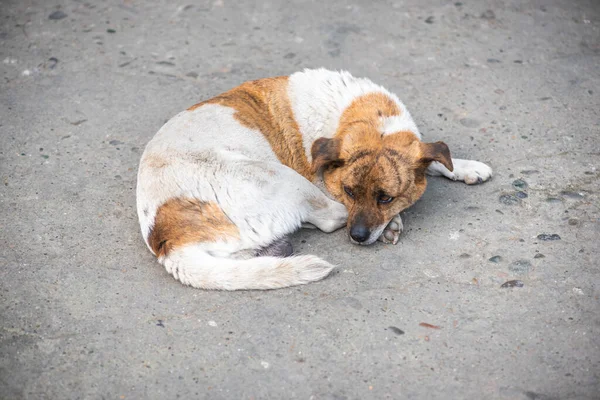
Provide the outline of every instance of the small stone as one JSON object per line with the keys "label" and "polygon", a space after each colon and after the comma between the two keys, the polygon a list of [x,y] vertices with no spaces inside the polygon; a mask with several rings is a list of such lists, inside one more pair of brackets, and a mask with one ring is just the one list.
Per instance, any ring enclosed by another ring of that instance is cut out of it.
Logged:
{"label": "small stone", "polygon": [[537,253],[534,257],[534,259],[538,259],[545,258],[545,255],[541,253]]}
{"label": "small stone", "polygon": [[526,175],[531,175],[539,173],[539,171],[537,170],[525,170],[521,171],[521,174]]}
{"label": "small stone", "polygon": [[212,327],[217,327],[217,323],[216,322],[211,320],[212,321],[208,321],[208,325]]}
{"label": "small stone", "polygon": [[426,20],[425,18],[425,22],[429,24],[433,24],[434,22],[434,18],[433,16],[429,16]]}
{"label": "small stone", "polygon": [[568,224],[572,226],[575,226],[579,224],[579,220],[575,218],[572,218],[568,220]]}
{"label": "small stone", "polygon": [[58,10],[53,12],[49,15],[49,19],[52,20],[59,20],[67,17],[67,14],[60,10]]}
{"label": "small stone", "polygon": [[112,34],[116,33],[116,30],[111,28],[109,28],[108,30],[107,28],[107,33],[111,33]]}
{"label": "small stone", "polygon": [[504,194],[500,196],[499,197],[499,201],[503,204],[511,206],[519,203],[520,201],[515,195],[511,194]]}
{"label": "small stone", "polygon": [[110,143],[109,144],[114,146],[119,145],[124,143],[118,140],[112,140],[108,142]]}
{"label": "small stone", "polygon": [[522,191],[519,191],[515,193],[515,196],[520,199],[523,199],[528,197],[527,193],[526,193]]}
{"label": "small stone", "polygon": [[463,259],[466,259],[471,257],[471,255],[467,253],[462,253],[459,257]]}
{"label": "small stone", "polygon": [[508,281],[501,285],[501,288],[505,288],[522,287],[524,286],[524,283],[522,281],[518,280],[510,280],[512,281]]}
{"label": "small stone", "polygon": [[197,72],[190,72],[185,75],[188,77],[193,78],[197,78],[199,76]]}
{"label": "small stone", "polygon": [[539,234],[537,237],[537,239],[544,241],[550,241],[561,240],[561,237],[557,234]]}
{"label": "small stone", "polygon": [[58,63],[59,60],[55,57],[50,57],[48,61],[48,68],[50,69],[54,69]]}
{"label": "small stone", "polygon": [[514,262],[508,267],[510,271],[515,273],[518,274],[525,274],[529,272],[531,268],[531,263],[527,260],[521,259]]}
{"label": "small stone", "polygon": [[288,53],[284,55],[284,59],[291,59],[295,57],[296,55],[295,53],[291,52],[289,53]]}
{"label": "small stone", "polygon": [[584,295],[584,293],[582,289],[577,287],[572,288],[573,292],[579,295]]}
{"label": "small stone", "polygon": [[583,197],[585,196],[581,193],[579,193],[571,191],[561,191],[561,195],[571,199],[578,200],[585,198]]}
{"label": "small stone", "polygon": [[495,263],[498,263],[502,261],[502,257],[498,255],[491,257],[488,261]]}
{"label": "small stone", "polygon": [[405,332],[402,330],[394,326],[389,326],[389,329],[393,332],[398,335],[403,335]]}
{"label": "small stone", "polygon": [[563,201],[559,198],[553,197],[548,197],[546,200],[546,202],[551,203],[560,203]]}
{"label": "small stone", "polygon": [[528,188],[528,183],[525,181],[521,179],[517,179],[512,182],[513,187],[520,190],[524,190]]}
{"label": "small stone", "polygon": [[463,118],[458,121],[462,124],[460,125],[462,125],[469,128],[474,128],[478,127],[481,124],[479,120],[468,118]]}
{"label": "small stone", "polygon": [[480,18],[488,20],[493,20],[496,18],[493,10],[487,10],[481,14]]}
{"label": "small stone", "polygon": [[490,63],[501,63],[501,61],[497,59],[491,58],[487,59],[487,62]]}

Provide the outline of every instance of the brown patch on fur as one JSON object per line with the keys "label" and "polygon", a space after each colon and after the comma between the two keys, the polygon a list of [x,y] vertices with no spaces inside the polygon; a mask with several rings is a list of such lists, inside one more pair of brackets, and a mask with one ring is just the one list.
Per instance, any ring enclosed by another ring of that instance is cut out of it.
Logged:
{"label": "brown patch on fur", "polygon": [[145,155],[142,161],[143,161],[144,165],[151,168],[158,169],[166,167],[168,165],[168,161],[163,157],[159,155],[150,153]]}
{"label": "brown patch on fur", "polygon": [[369,93],[355,99],[343,113],[340,119],[338,130],[335,136],[347,134],[355,130],[356,128],[365,130],[379,130],[381,127],[381,118],[401,115],[401,111],[397,104],[388,96],[382,93]]}
{"label": "brown patch on fur", "polygon": [[232,238],[239,238],[239,232],[237,228],[215,202],[203,202],[196,199],[175,198],[169,200],[159,207],[148,240],[150,246],[157,257],[165,256],[174,249],[189,243],[210,242]]}
{"label": "brown patch on fur", "polygon": [[236,120],[246,127],[260,131],[268,141],[281,163],[295,170],[306,178],[312,181],[314,177],[312,170],[305,153],[301,134],[293,113],[287,93],[288,77],[274,77],[247,82],[233,89],[214,98],[187,108],[191,111],[205,104],[219,104],[236,110],[234,116]]}
{"label": "brown patch on fur", "polygon": [[319,197],[311,197],[307,199],[307,200],[310,205],[314,210],[318,210],[326,208],[328,206],[327,202],[323,199]]}

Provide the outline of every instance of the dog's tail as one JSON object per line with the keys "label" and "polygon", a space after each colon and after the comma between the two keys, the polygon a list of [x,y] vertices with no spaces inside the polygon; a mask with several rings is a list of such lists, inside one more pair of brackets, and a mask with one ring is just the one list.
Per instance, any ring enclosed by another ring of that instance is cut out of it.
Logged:
{"label": "dog's tail", "polygon": [[324,279],[335,266],[313,255],[302,255],[283,258],[271,257],[259,257],[247,259],[236,259],[215,257],[194,245],[174,250],[167,255],[159,257],[159,262],[164,265],[167,271],[184,284],[203,289],[230,290],[267,289],[273,289],[304,284]]}

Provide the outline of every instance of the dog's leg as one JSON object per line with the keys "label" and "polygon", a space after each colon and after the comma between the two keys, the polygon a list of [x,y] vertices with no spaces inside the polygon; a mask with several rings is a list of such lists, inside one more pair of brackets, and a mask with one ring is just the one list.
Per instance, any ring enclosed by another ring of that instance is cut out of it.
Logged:
{"label": "dog's leg", "polygon": [[[331,232],[346,225],[347,213],[345,206],[328,198],[317,186],[289,167],[274,162],[239,161],[237,172],[228,178],[229,191],[219,197],[228,202],[235,203],[235,209],[228,214],[235,224],[242,228],[257,245],[254,249],[260,250],[271,245],[276,240],[293,232],[301,226],[310,224],[325,232]],[[243,193],[234,187],[244,188]],[[242,197],[247,200],[239,201]]]}
{"label": "dog's leg", "polygon": [[477,161],[472,160],[454,159],[453,157],[452,161],[454,169],[453,171],[448,170],[445,166],[440,163],[435,161],[430,164],[426,171],[427,174],[431,176],[444,176],[452,180],[465,182],[467,184],[476,184],[484,182],[488,180],[492,177],[492,169],[485,164]]}
{"label": "dog's leg", "polygon": [[403,223],[400,214],[399,214],[394,217],[386,227],[381,235],[377,240],[384,243],[393,244],[397,244],[399,237],[403,230]]}
{"label": "dog's leg", "polygon": [[269,245],[262,248],[255,252],[255,256],[260,257],[264,257],[268,256],[275,257],[290,257],[293,253],[293,248],[291,242],[286,238],[276,240]]}
{"label": "dog's leg", "polygon": [[348,214],[344,205],[328,198],[315,186],[315,189],[318,191],[319,195],[318,199],[310,201],[312,208],[307,218],[304,222],[303,227],[309,227],[312,225],[324,232],[332,232],[346,226]]}

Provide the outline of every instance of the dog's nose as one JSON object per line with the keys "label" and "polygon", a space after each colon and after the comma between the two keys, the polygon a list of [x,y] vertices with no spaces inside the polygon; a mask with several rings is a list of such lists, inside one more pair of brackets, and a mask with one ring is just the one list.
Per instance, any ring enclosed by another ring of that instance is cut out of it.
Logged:
{"label": "dog's nose", "polygon": [[353,225],[350,231],[350,234],[351,238],[357,242],[361,243],[366,241],[369,237],[370,236],[370,232],[368,228],[363,225]]}

